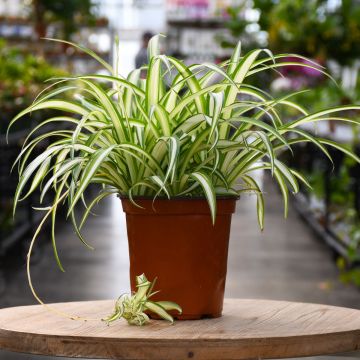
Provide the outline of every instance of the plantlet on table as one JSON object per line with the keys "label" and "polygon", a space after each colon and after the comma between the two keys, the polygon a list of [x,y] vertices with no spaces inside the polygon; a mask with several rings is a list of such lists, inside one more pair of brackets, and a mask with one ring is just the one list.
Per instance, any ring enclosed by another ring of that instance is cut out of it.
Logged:
{"label": "plantlet on table", "polygon": [[144,312],[147,311],[153,312],[163,319],[173,323],[175,319],[166,311],[177,310],[181,315],[182,309],[178,304],[168,301],[162,301],[154,302],[149,300],[149,298],[159,291],[152,292],[157,278],[151,282],[143,274],[136,277],[136,282],[138,291],[132,295],[124,294],[120,296],[115,305],[115,310],[113,314],[104,320],[108,324],[123,317],[129,324],[134,325],[142,326],[150,321],[149,316]]}

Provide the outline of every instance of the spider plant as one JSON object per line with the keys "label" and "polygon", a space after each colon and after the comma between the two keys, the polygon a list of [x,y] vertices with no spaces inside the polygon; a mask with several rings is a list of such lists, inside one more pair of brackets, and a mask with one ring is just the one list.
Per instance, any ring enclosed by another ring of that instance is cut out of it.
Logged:
{"label": "spider plant", "polygon": [[145,311],[149,311],[158,315],[159,317],[172,323],[174,322],[173,317],[166,311],[176,310],[179,314],[183,313],[181,307],[176,303],[168,301],[160,301],[154,302],[148,299],[159,291],[153,292],[153,290],[156,280],[150,282],[143,273],[142,275],[136,277],[136,285],[139,290],[131,296],[125,294],[119,297],[115,304],[115,308],[114,313],[104,320],[108,324],[123,317],[131,325],[136,325],[141,326],[149,322],[149,318]]}
{"label": "spider plant", "polygon": [[[360,163],[359,158],[345,146],[328,139],[320,138],[302,128],[303,124],[324,121],[339,121],[358,124],[359,121],[344,117],[344,111],[360,108],[354,105],[335,107],[312,113],[290,99],[293,94],[275,98],[267,92],[249,84],[249,79],[264,71],[274,71],[283,66],[304,66],[325,73],[324,69],[310,60],[304,63],[301,56],[292,54],[273,55],[269,50],[256,49],[242,55],[240,42],[235,49],[231,58],[219,65],[210,63],[187,65],[176,58],[159,53],[159,34],[150,40],[148,51],[149,63],[144,69],[147,75],[144,80],[140,75],[141,69],[134,70],[125,78],[119,75],[117,64],[113,67],[90,50],[72,43],[68,43],[84,51],[103,65],[108,75],[93,74],[54,79],[52,84],[25,110],[12,119],[11,126],[26,114],[43,109],[55,109],[60,111],[60,115],[45,120],[30,132],[16,161],[20,177],[15,196],[14,213],[17,203],[27,197],[37,189],[41,190],[40,203],[52,188],[54,194],[52,205],[42,208],[46,213],[44,219],[52,217],[52,239],[56,260],[62,269],[55,244],[55,221],[58,207],[65,204],[77,235],[86,244],[81,234],[81,230],[92,208],[101,200],[114,193],[129,197],[135,203],[138,196],[174,198],[200,196],[207,199],[213,222],[216,218],[216,200],[218,196],[235,196],[244,191],[252,191],[257,197],[257,212],[260,229],[264,227],[264,198],[261,188],[254,175],[255,170],[262,169],[270,171],[280,188],[284,201],[285,217],[288,211],[289,193],[298,193],[300,183],[310,186],[304,176],[281,161],[278,156],[285,151],[295,151],[294,145],[305,142],[312,142],[332,161],[326,146],[335,147]],[[84,193],[88,186],[93,183],[102,184],[102,190],[90,203],[86,203]],[[283,107],[290,107],[298,113],[298,117],[288,120],[281,117]],[[45,141],[49,142],[47,149],[35,158],[30,158],[37,145]],[[86,207],[80,219],[75,217],[75,207],[80,201]],[[54,130],[36,135],[38,129],[52,123]],[[72,101],[66,100],[69,92],[74,94]],[[284,61],[290,57],[299,61]]]}

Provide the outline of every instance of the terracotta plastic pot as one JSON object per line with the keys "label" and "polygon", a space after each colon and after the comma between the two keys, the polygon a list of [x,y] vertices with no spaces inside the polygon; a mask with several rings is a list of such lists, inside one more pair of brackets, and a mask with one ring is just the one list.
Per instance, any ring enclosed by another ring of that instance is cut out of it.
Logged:
{"label": "terracotta plastic pot", "polygon": [[151,280],[157,277],[156,289],[162,290],[152,299],[173,301],[179,304],[183,310],[183,315],[174,317],[181,319],[195,319],[221,316],[223,304],[227,267],[228,246],[232,214],[235,210],[237,198],[217,199],[217,215],[215,225],[212,224],[209,207],[207,201],[203,199],[158,199],[154,202],[150,199],[136,199],[137,203],[145,209],[134,206],[128,199],[122,198],[123,209],[126,214],[130,261],[130,277],[132,290],[136,292],[135,277],[143,273]]}

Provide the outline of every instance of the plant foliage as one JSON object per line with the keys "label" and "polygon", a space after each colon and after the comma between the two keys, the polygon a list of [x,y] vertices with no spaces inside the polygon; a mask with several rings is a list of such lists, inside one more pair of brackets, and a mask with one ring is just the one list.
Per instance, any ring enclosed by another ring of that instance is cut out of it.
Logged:
{"label": "plant foliage", "polygon": [[[293,65],[308,67],[324,72],[320,66],[310,61],[304,63],[302,57],[292,54],[273,55],[269,50],[256,49],[242,55],[240,43],[235,49],[231,59],[219,65],[209,63],[188,65],[173,57],[159,54],[159,34],[149,42],[149,64],[145,68],[147,75],[145,79],[141,78],[139,69],[132,71],[127,78],[120,77],[117,70],[89,50],[72,43],[95,58],[109,71],[109,75],[89,75],[68,77],[55,80],[56,87],[50,87],[37,98],[33,105],[18,114],[12,121],[11,126],[26,114],[45,109],[61,110],[61,115],[48,119],[34,129],[26,141],[16,162],[20,176],[15,198],[15,204],[28,196],[37,188],[41,188],[40,201],[51,188],[54,192],[54,199],[45,216],[52,218],[52,233],[55,256],[60,266],[55,243],[55,223],[57,208],[65,202],[76,232],[82,241],[81,229],[95,203],[116,192],[136,202],[136,196],[162,197],[203,196],[208,200],[213,222],[216,218],[216,197],[221,196],[236,196],[245,190],[256,193],[258,219],[261,229],[264,224],[264,197],[259,183],[254,175],[254,170],[262,169],[269,170],[278,184],[284,199],[285,216],[287,214],[289,194],[299,192],[299,182],[309,185],[304,176],[278,159],[282,151],[290,151],[298,143],[311,142],[330,158],[326,147],[330,146],[338,149],[359,162],[359,158],[344,146],[327,139],[319,138],[301,128],[303,124],[334,120],[359,124],[358,120],[346,119],[343,114],[346,110],[359,109],[359,106],[341,106],[310,113],[291,99],[292,94],[275,98],[263,90],[247,84],[248,79],[262,72]],[[84,192],[91,183],[101,184],[104,188],[90,204],[85,203]],[[33,160],[27,161],[36,146],[42,141],[49,141],[48,148]],[[298,115],[288,122],[281,117],[283,106],[296,110]],[[36,132],[44,125],[50,123],[56,124],[57,130],[36,136]],[[86,208],[80,221],[75,218],[75,207],[80,201]],[[72,101],[64,100],[64,93],[77,91]],[[290,57],[299,61],[283,61]]]}

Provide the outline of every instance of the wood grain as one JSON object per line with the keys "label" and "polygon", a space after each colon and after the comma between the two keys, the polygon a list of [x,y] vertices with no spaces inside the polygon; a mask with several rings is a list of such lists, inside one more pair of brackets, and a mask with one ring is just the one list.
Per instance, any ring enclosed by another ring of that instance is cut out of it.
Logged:
{"label": "wood grain", "polygon": [[[177,321],[173,326],[163,321],[152,321],[149,325],[142,327],[129,326],[126,322],[120,321],[109,326],[99,321],[71,321],[49,312],[43,306],[30,306],[4,309],[0,310],[0,349],[36,354],[88,358],[115,359],[161,359],[165,360],[196,359],[218,360],[282,358],[332,354],[339,352],[354,351],[360,348],[360,311],[351,309],[323,305],[261,300],[245,300],[226,299],[223,318],[194,321]],[[101,318],[109,314],[113,307],[113,301],[96,301],[88,302],[54,304],[57,309],[78,315]]]}

